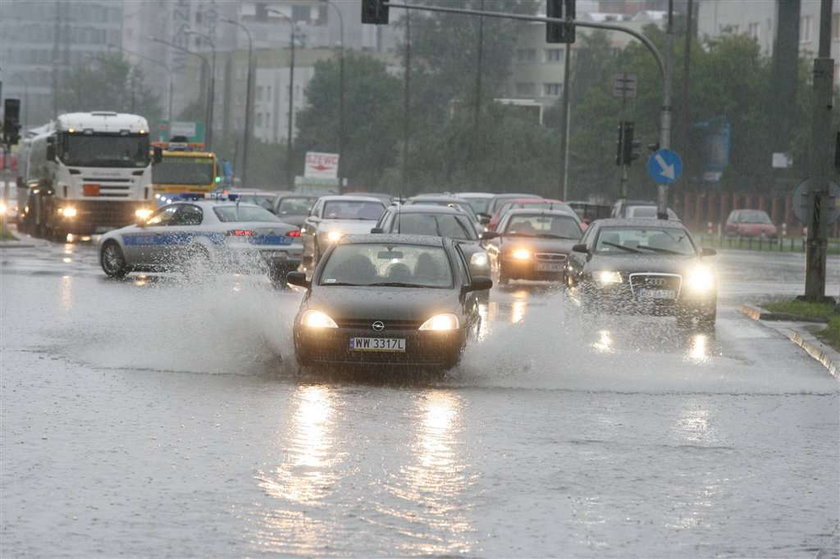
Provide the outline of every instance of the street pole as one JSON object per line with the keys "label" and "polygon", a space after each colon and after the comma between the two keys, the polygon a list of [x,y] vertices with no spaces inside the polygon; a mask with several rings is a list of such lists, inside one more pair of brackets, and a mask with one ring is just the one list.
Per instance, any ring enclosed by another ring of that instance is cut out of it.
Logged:
{"label": "street pole", "polygon": [[[479,15],[477,45],[477,61],[475,91],[474,122],[474,130],[477,139],[479,131],[482,88],[483,54],[484,18]],[[485,5],[485,0],[481,0],[479,11],[484,11]]]}
{"label": "street pole", "polygon": [[689,149],[690,125],[689,97],[690,83],[690,64],[691,50],[693,35],[693,4],[694,0],[687,0],[686,24],[684,49],[683,68],[682,99],[681,126],[681,144],[680,148],[685,153]]}
{"label": "street pole", "polygon": [[404,104],[403,127],[402,164],[400,199],[404,199],[407,187],[408,179],[408,152],[410,133],[410,95],[411,61],[411,12],[406,12],[406,24],[404,70],[404,92],[403,106]]}
{"label": "street pole", "polygon": [[188,28],[185,33],[197,36],[207,41],[211,47],[211,62],[210,79],[207,123],[206,126],[206,145],[208,151],[212,151],[213,140],[215,95],[216,56],[217,53],[214,40],[210,35],[204,34]]}
{"label": "street pole", "polygon": [[344,30],[343,15],[337,5],[331,0],[321,0],[325,3],[332,7],[338,16],[340,26],[339,31],[340,35],[339,86],[339,124],[338,143],[339,165],[338,169],[339,191],[342,191],[344,184],[342,171],[344,167],[343,163],[344,155],[345,131],[345,51]]}
{"label": "street pole", "polygon": [[570,86],[571,44],[564,44],[564,80],[562,102],[560,147],[561,157],[561,171],[560,175],[561,185],[561,200],[566,201],[568,198],[568,170],[569,154]]}
{"label": "street pole", "polygon": [[252,133],[253,103],[253,74],[254,70],[253,49],[253,42],[251,32],[247,26],[235,20],[224,18],[222,21],[235,25],[244,30],[248,39],[248,68],[247,73],[245,115],[243,141],[243,145],[242,166],[239,174],[242,186],[247,186],[247,175],[249,152],[250,140]]}
{"label": "street pole", "polygon": [[831,171],[831,131],[833,95],[833,60],[830,55],[832,0],[821,0],[820,16],[819,55],[813,62],[813,91],[812,128],[810,152],[810,168],[812,173],[807,200],[810,208],[806,245],[806,269],[805,300],[817,302],[825,301],[828,215],[829,210],[827,206]]}
{"label": "street pole", "polygon": [[[668,9],[666,35],[666,45],[663,93],[663,104],[661,108],[660,123],[660,149],[670,149],[671,141],[672,101],[672,86],[674,43],[673,0],[668,0]],[[668,194],[668,185],[659,185],[657,196],[657,218],[667,220]]]}
{"label": "street pole", "polygon": [[294,174],[292,165],[293,153],[293,140],[294,94],[295,45],[296,27],[294,21],[282,12],[268,8],[267,12],[276,14],[289,23],[290,27],[290,51],[288,115],[287,132],[286,175],[287,186],[290,190],[294,190]]}

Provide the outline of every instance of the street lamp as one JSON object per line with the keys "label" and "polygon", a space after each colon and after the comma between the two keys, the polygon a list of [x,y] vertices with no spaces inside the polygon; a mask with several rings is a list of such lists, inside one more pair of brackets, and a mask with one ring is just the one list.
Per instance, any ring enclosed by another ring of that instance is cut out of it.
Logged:
{"label": "street lamp", "polygon": [[187,29],[183,32],[188,35],[194,35],[204,39],[211,45],[211,67],[209,91],[208,112],[208,120],[206,134],[207,149],[212,151],[212,144],[214,124],[215,88],[216,60],[216,49],[215,44],[211,36],[191,29]]}
{"label": "street lamp", "polygon": [[340,67],[339,100],[339,127],[338,142],[339,164],[338,174],[340,191],[343,185],[341,172],[343,167],[342,163],[344,154],[345,127],[345,52],[344,31],[343,16],[341,11],[335,3],[330,0],[320,0],[322,2],[332,6],[338,16],[340,27]]}
{"label": "street lamp", "polygon": [[290,53],[289,86],[288,118],[287,129],[287,145],[286,174],[287,186],[292,190],[294,186],[294,180],[292,164],[293,150],[293,125],[294,107],[293,103],[294,99],[294,77],[295,55],[295,44],[296,26],[292,19],[280,11],[272,9],[268,9],[265,11],[278,15],[290,24]]}
{"label": "street lamp", "polygon": [[172,118],[173,88],[173,74],[168,65],[139,53],[129,50],[117,45],[111,44],[107,44],[108,48],[117,49],[127,54],[137,57],[162,68],[167,72],[168,78],[168,119],[171,124]]}
{"label": "street lamp", "polygon": [[243,186],[247,186],[247,175],[249,148],[250,140],[252,133],[253,99],[252,91],[253,85],[253,46],[252,35],[249,29],[243,24],[235,20],[222,17],[222,21],[237,26],[245,31],[248,38],[248,66],[246,90],[245,122],[244,129],[242,168],[239,174]]}
{"label": "street lamp", "polygon": [[[168,46],[174,49],[199,58],[201,60],[204,74],[206,77],[209,73],[209,65],[205,56],[191,51],[185,48],[165,40],[152,36],[148,36],[148,39]],[[205,118],[212,114],[209,103],[205,107]],[[203,96],[206,99],[210,99],[207,95],[207,88],[203,87]]]}

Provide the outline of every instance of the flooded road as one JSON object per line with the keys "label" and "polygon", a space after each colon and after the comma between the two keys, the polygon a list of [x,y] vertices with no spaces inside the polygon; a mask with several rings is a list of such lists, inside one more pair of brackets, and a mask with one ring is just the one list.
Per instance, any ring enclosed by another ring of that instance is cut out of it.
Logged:
{"label": "flooded road", "polygon": [[[840,546],[840,395],[837,382],[793,344],[736,312],[739,303],[802,290],[802,256],[723,253],[719,322],[714,336],[681,332],[671,319],[583,315],[559,292],[529,283],[492,291],[481,341],[468,349],[461,367],[440,379],[379,375],[299,376],[291,361],[291,324],[300,294],[274,291],[262,278],[225,276],[196,283],[179,276],[131,276],[125,281],[107,281],[98,268],[93,246],[38,244],[37,248],[0,250],[0,296],[2,452],[0,516],[3,556],[454,556],[502,557],[523,556],[831,556]],[[840,261],[830,260],[831,294],[839,291]]]}

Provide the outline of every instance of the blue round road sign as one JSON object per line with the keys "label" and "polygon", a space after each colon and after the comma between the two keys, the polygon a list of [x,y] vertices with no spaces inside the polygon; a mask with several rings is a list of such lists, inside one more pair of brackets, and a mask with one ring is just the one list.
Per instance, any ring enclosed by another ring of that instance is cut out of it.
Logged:
{"label": "blue round road sign", "polygon": [[665,149],[660,149],[652,154],[648,160],[647,167],[647,171],[654,181],[665,184],[670,184],[676,181],[682,175],[682,163],[680,157],[676,152]]}

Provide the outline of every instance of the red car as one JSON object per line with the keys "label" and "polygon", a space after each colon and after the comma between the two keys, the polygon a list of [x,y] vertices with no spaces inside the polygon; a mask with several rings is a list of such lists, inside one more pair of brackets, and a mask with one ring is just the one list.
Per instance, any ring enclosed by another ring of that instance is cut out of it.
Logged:
{"label": "red car", "polygon": [[725,225],[724,232],[725,236],[746,237],[775,238],[778,236],[778,230],[765,211],[752,209],[741,209],[734,210],[730,213]]}

